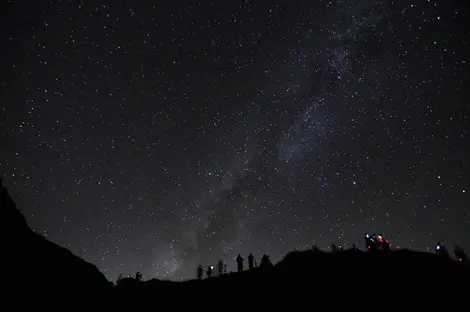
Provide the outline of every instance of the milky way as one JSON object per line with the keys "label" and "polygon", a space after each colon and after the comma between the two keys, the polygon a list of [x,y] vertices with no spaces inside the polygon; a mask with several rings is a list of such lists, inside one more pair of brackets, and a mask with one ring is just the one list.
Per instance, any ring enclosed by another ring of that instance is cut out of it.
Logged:
{"label": "milky way", "polygon": [[110,279],[140,271],[148,278],[185,279],[195,277],[195,267],[224,259],[233,271],[235,255],[252,253],[259,259],[264,252],[277,262],[289,251],[317,246],[326,249],[332,242],[346,247],[361,243],[364,232],[381,231],[398,247],[430,251],[438,240],[470,248],[468,96],[469,29],[465,25],[469,10],[462,1],[407,1],[345,0],[341,1],[263,1],[221,1],[220,5],[197,2],[191,4],[101,1],[9,1],[0,8],[2,31],[0,139],[2,179],[34,230],[96,265]]}

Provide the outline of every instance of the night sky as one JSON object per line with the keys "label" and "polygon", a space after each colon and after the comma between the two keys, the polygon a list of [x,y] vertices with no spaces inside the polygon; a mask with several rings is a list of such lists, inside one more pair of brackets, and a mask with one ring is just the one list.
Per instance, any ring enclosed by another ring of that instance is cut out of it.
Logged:
{"label": "night sky", "polygon": [[377,231],[389,237],[394,247],[433,250],[438,239],[470,249],[469,76],[470,35],[465,25],[469,18],[468,1],[388,1],[384,0],[284,1],[198,1],[39,1],[3,1],[0,8],[1,38],[0,174],[14,199],[34,230],[96,265],[110,279],[141,271],[145,280],[152,277],[176,279],[195,277],[197,265],[215,264],[222,257],[233,271],[237,254],[261,256],[265,252],[275,262],[294,249],[310,248],[315,244],[326,250],[332,242],[349,248],[354,242],[363,247],[363,233]]}

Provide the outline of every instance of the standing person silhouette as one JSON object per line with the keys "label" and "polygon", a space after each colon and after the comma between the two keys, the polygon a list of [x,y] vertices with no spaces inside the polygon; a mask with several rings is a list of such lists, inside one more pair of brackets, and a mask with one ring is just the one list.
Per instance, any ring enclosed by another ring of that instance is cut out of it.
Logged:
{"label": "standing person silhouette", "polygon": [[209,265],[206,273],[208,278],[211,278],[214,272],[214,268],[213,265]]}
{"label": "standing person silhouette", "polygon": [[219,260],[218,265],[218,272],[219,276],[222,275],[223,275],[224,271],[224,265],[223,260]]}
{"label": "standing person silhouette", "polygon": [[254,257],[251,252],[248,257],[248,262],[249,270],[252,270],[254,267]]}
{"label": "standing person silhouette", "polygon": [[461,262],[466,263],[468,259],[466,254],[464,250],[456,244],[454,246],[454,254],[458,262]]}
{"label": "standing person silhouette", "polygon": [[268,255],[264,254],[262,257],[260,265],[260,267],[264,268],[268,267],[272,267],[273,265]]}
{"label": "standing person silhouette", "polygon": [[243,258],[239,253],[236,259],[237,263],[237,270],[238,272],[242,272],[243,270],[243,263],[244,259]]}
{"label": "standing person silhouette", "polygon": [[203,269],[202,265],[199,265],[197,269],[197,276],[198,280],[201,280],[203,276]]}

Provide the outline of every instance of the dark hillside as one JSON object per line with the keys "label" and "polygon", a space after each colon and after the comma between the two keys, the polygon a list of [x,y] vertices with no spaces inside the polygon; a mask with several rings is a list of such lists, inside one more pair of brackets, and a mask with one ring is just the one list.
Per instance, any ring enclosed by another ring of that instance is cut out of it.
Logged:
{"label": "dark hillside", "polygon": [[11,281],[10,285],[26,288],[37,289],[59,288],[63,290],[78,288],[92,290],[110,287],[110,284],[102,273],[92,264],[87,262],[71,253],[68,249],[58,246],[32,230],[8,193],[7,189],[1,185],[0,196],[0,224],[3,247],[2,254],[3,260],[6,265],[6,275]]}
{"label": "dark hillside", "polygon": [[[162,281],[155,279],[140,282],[133,278],[124,278],[114,287],[114,291],[123,298],[138,291],[141,297],[148,295],[149,300],[155,296],[185,296],[203,298],[209,295],[219,299],[224,296],[242,294],[245,298],[259,299],[258,294],[283,293],[283,296],[271,299],[281,301],[289,297],[314,290],[316,293],[347,292],[367,295],[369,288],[379,287],[384,291],[405,295],[411,290],[428,289],[439,292],[452,290],[458,292],[468,288],[470,273],[468,263],[459,263],[441,255],[405,250],[365,252],[355,248],[347,250],[334,252],[325,252],[318,249],[291,252],[283,260],[276,264],[263,266],[239,273],[230,273],[220,276],[183,282]],[[16,207],[6,188],[2,186],[0,206],[1,224],[6,263],[6,274],[9,284],[22,290],[39,289],[48,291],[53,289],[91,291],[111,289],[111,284],[95,266],[74,255],[68,250],[49,241],[29,228],[24,217]]]}

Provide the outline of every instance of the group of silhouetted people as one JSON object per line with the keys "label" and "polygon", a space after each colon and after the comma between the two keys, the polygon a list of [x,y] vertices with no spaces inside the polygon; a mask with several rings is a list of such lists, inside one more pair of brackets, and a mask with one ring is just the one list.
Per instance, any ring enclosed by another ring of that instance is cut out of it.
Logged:
{"label": "group of silhouetted people", "polygon": [[[381,234],[365,234],[365,244],[368,251],[373,252],[380,252],[378,251],[386,252],[391,251],[392,246],[389,240]],[[463,249],[456,245],[454,246],[454,253],[458,262],[467,263],[469,259]],[[439,242],[436,248],[436,252],[439,254],[450,258],[450,256],[445,245],[441,242]],[[237,272],[240,273],[244,271],[244,259],[240,253],[236,258],[237,266]],[[264,254],[261,259],[260,268],[269,267],[273,265],[268,255]],[[248,269],[251,270],[258,266],[253,254],[248,254]],[[218,272],[219,276],[227,273],[227,266],[221,259],[218,263]],[[209,265],[206,273],[208,278],[214,276],[214,265]],[[202,265],[198,266],[197,273],[198,280],[203,278],[203,269]],[[335,244],[331,244],[331,250],[333,253],[343,251],[343,247],[338,248]],[[361,251],[359,250],[354,243],[353,245],[353,250]],[[312,250],[320,251],[315,245]]]}
{"label": "group of silhouetted people", "polygon": [[[456,244],[454,246],[454,255],[456,259],[458,262],[467,263],[468,259],[468,258],[464,250]],[[436,247],[436,253],[447,258],[451,258],[446,246],[445,246],[443,242],[438,242],[438,243]]]}
{"label": "group of silhouetted people", "polygon": [[[244,271],[244,259],[240,253],[236,258],[237,266],[237,272],[239,273]],[[257,267],[258,265],[252,253],[248,254],[248,269],[251,270]],[[260,267],[268,267],[273,265],[268,255],[264,254],[261,259]],[[227,264],[220,260],[218,263],[218,274],[219,276],[227,273]],[[206,272],[207,277],[209,278],[215,275],[214,272],[215,269],[213,265],[209,265]],[[197,278],[202,279],[204,274],[204,270],[202,265],[199,265],[197,269]]]}
{"label": "group of silhouetted people", "polygon": [[[366,233],[364,237],[365,241],[365,245],[366,249],[370,252],[387,252],[392,250],[392,245],[388,239],[381,234],[372,234]],[[468,263],[468,259],[467,255],[463,249],[456,244],[454,246],[454,251],[455,261],[463,263]],[[447,258],[451,259],[450,254],[443,242],[438,242],[436,249],[437,254]],[[335,244],[331,244],[331,251],[332,253],[343,251],[343,247],[338,248]],[[312,250],[318,252],[320,251],[317,246],[313,246]],[[360,251],[354,243],[352,250]]]}

